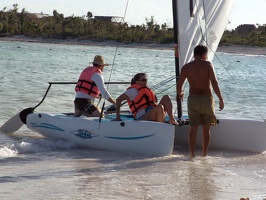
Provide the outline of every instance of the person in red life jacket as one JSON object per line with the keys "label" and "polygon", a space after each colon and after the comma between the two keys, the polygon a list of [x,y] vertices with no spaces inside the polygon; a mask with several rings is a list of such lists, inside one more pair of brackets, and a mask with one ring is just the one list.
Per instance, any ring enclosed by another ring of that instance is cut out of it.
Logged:
{"label": "person in red life jacket", "polygon": [[172,110],[173,106],[170,98],[168,95],[164,95],[159,103],[157,102],[157,98],[155,94],[147,85],[147,75],[144,73],[137,73],[131,81],[131,86],[122,94],[117,98],[116,103],[116,121],[121,121],[120,114],[121,101],[127,100],[130,109],[132,114],[136,120],[145,120],[150,121],[165,122],[166,112],[169,117],[169,124],[179,125],[178,124],[173,115]]}
{"label": "person in red life jacket", "polygon": [[93,63],[92,61],[93,66],[90,66],[84,69],[81,73],[75,88],[76,94],[74,103],[75,107],[75,111],[74,116],[78,117],[82,115],[84,115],[90,117],[100,117],[101,113],[101,109],[96,105],[94,105],[94,102],[95,98],[99,98],[100,94],[111,103],[115,106],[115,102],[105,87],[104,83],[104,79],[102,74],[104,67],[109,65],[110,64],[106,64],[103,57],[97,54],[94,58]]}

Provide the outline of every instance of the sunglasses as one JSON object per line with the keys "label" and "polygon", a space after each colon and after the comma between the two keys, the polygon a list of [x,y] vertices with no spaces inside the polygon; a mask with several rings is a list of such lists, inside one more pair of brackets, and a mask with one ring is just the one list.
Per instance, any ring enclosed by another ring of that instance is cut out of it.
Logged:
{"label": "sunglasses", "polygon": [[147,82],[147,81],[146,77],[145,79],[141,79],[138,81],[146,82]]}

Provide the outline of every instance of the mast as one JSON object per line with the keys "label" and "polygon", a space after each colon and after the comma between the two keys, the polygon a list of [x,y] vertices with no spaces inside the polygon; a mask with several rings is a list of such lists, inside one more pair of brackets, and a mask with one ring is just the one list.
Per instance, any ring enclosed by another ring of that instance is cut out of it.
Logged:
{"label": "mast", "polygon": [[[177,84],[179,77],[180,73],[179,58],[179,51],[178,44],[179,46],[178,37],[178,17],[177,8],[178,4],[177,1],[179,0],[172,0],[173,17],[173,21],[174,37],[174,42],[175,48],[174,46],[175,56],[175,64],[176,80],[176,84]],[[182,116],[182,104],[178,97],[177,96],[176,102],[177,100],[178,117],[179,118],[183,117]],[[176,93],[177,95],[177,90]]]}

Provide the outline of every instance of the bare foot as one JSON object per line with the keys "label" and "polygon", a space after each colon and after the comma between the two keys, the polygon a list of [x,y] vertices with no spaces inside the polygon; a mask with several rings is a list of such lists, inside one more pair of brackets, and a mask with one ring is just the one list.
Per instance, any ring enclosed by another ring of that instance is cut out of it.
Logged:
{"label": "bare foot", "polygon": [[180,124],[174,119],[171,119],[167,122],[170,124],[179,126],[178,125]]}
{"label": "bare foot", "polygon": [[194,154],[190,154],[190,158],[195,158],[197,156]]}

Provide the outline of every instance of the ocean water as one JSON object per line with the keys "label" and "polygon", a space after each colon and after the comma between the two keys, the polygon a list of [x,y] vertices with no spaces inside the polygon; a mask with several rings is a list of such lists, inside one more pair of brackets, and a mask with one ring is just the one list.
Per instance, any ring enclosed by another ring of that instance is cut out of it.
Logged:
{"label": "ocean water", "polygon": [[[21,199],[94,199],[101,200],[124,199],[134,200],[139,199],[152,200],[169,199],[192,200],[197,199],[208,200],[225,199],[232,200],[249,197],[250,200],[261,200],[266,198],[266,152],[259,154],[244,152],[217,150],[210,149],[208,157],[204,158],[200,157],[190,160],[188,148],[176,146],[171,156],[154,158],[130,154],[88,150],[79,148],[70,142],[53,140],[41,137],[24,126],[16,132],[8,135],[0,133],[0,199],[16,200]],[[105,81],[113,82],[130,81],[134,74],[140,72],[146,72],[149,78],[148,82],[151,87],[161,87],[155,90],[159,98],[165,94],[169,94],[175,103],[175,80],[167,81],[175,74],[173,52],[169,50],[114,47],[49,44],[14,42],[4,42],[0,41],[0,125],[22,110],[37,105],[42,99],[50,82],[76,82],[81,70],[90,64],[95,54],[102,54],[108,63],[113,64],[104,70]],[[262,120],[266,117],[266,78],[266,56],[217,53],[213,61],[218,80],[225,100],[225,109],[220,112],[217,107],[216,113],[218,118],[248,118]],[[73,84],[57,84],[52,86],[45,100],[35,111],[39,112],[73,112],[73,101],[75,93]],[[127,86],[110,84],[108,88],[114,98],[123,92]],[[186,98],[183,107],[186,116]],[[186,95],[188,89],[186,84]]]}

